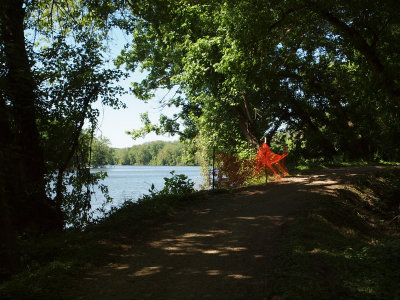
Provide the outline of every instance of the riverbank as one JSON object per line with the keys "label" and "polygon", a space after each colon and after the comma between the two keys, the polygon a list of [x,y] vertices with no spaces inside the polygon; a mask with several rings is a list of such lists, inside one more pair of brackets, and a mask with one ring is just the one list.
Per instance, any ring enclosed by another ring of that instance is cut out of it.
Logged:
{"label": "riverbank", "polygon": [[248,187],[222,193],[198,193],[180,198],[172,197],[155,205],[144,206],[135,217],[130,207],[82,233],[71,233],[47,238],[36,242],[30,241],[29,268],[0,287],[0,295],[11,298],[64,299],[133,299],[257,299],[302,297],[321,298],[371,298],[395,296],[400,287],[398,279],[399,273],[393,262],[399,259],[400,242],[397,223],[388,224],[395,214],[394,206],[399,190],[399,168],[359,167],[327,170],[308,175],[295,176],[265,185]]}

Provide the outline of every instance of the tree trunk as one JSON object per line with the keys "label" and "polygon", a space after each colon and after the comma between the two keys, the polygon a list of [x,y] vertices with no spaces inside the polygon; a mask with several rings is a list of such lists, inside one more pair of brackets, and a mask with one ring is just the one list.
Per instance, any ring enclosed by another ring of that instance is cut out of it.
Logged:
{"label": "tree trunk", "polygon": [[61,206],[62,198],[62,188],[64,175],[72,159],[78,148],[79,144],[79,138],[81,134],[89,104],[93,99],[97,98],[98,94],[98,86],[94,86],[92,91],[86,96],[84,100],[83,107],[79,120],[77,122],[75,131],[74,131],[70,140],[71,148],[66,152],[66,156],[62,159],[58,168],[58,173],[56,183],[56,191],[55,202],[57,206]]}
{"label": "tree trunk", "polygon": [[19,265],[19,260],[18,258],[16,232],[15,227],[12,221],[11,210],[9,204],[9,199],[11,199],[15,193],[15,188],[14,183],[16,178],[15,173],[15,168],[13,168],[14,161],[12,145],[12,135],[10,130],[9,113],[5,104],[2,91],[0,91],[0,167],[1,165],[0,172],[0,282],[5,279],[16,271]]}
{"label": "tree trunk", "polygon": [[254,121],[251,117],[249,106],[245,92],[242,93],[243,104],[243,108],[239,106],[232,106],[231,111],[234,116],[238,117],[239,121],[239,128],[244,137],[246,138],[249,144],[255,147],[259,147],[260,144],[259,139],[263,137],[258,137],[255,127]]}
{"label": "tree trunk", "polygon": [[14,134],[16,164],[14,167],[18,175],[16,184],[17,188],[12,202],[8,202],[14,209],[19,227],[28,227],[33,230],[40,232],[62,227],[59,214],[51,202],[46,196],[44,176],[45,172],[45,164],[36,123],[35,105],[36,101],[35,90],[35,85],[30,68],[30,64],[25,46],[24,27],[24,9],[22,0],[1,0],[0,5],[1,38],[4,45],[4,51],[7,70],[5,97],[11,104],[11,108],[14,124],[12,130]]}

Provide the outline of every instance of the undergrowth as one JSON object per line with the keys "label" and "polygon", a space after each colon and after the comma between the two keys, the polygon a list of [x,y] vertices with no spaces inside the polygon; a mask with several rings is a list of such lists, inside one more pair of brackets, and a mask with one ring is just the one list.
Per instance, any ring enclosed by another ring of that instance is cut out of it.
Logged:
{"label": "undergrowth", "polygon": [[400,244],[399,223],[391,222],[398,212],[400,185],[400,169],[393,169],[382,173],[370,175],[356,181],[350,182],[334,196],[328,195],[322,196],[318,203],[314,203],[309,209],[307,214],[288,225],[285,230],[284,241],[274,267],[273,295],[281,299],[400,299]]}

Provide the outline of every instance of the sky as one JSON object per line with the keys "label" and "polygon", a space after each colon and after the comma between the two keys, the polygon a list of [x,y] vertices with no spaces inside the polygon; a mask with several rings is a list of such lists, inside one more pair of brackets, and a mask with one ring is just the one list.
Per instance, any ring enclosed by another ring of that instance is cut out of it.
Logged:
{"label": "sky", "polygon": [[[112,147],[119,148],[128,147],[146,142],[158,140],[169,141],[174,141],[179,140],[177,136],[172,137],[167,135],[162,136],[158,136],[152,133],[143,138],[133,140],[129,135],[125,133],[128,130],[139,129],[143,126],[140,120],[140,113],[148,112],[150,120],[155,123],[157,122],[160,114],[171,116],[179,110],[174,107],[168,107],[162,108],[159,99],[162,99],[168,91],[164,90],[157,90],[154,98],[145,103],[145,102],[135,98],[135,96],[129,93],[118,98],[126,104],[127,108],[118,110],[102,105],[99,100],[95,106],[100,112],[98,129],[95,134],[98,136],[102,135],[110,140]],[[109,46],[109,52],[107,54],[111,60],[119,54],[125,43],[129,42],[129,37],[119,30],[113,30],[110,35]],[[129,77],[121,83],[121,86],[128,90],[132,81],[140,81],[145,75],[137,71],[136,73],[131,72]],[[107,67],[112,68],[113,65],[111,61]]]}
{"label": "sky", "polygon": [[[125,133],[128,130],[139,129],[143,126],[140,120],[140,113],[148,112],[150,120],[154,123],[156,123],[161,113],[168,116],[171,116],[179,110],[173,107],[169,108],[168,107],[162,108],[158,100],[162,98],[165,95],[166,91],[156,91],[156,97],[146,103],[136,98],[131,94],[126,94],[119,98],[126,104],[127,108],[123,109],[115,110],[107,106],[102,105],[99,100],[94,107],[98,108],[100,112],[98,127],[95,134],[97,136],[101,135],[109,139],[112,147],[119,148],[128,147],[146,142],[158,140],[169,141],[175,141],[179,138],[176,136],[172,137],[167,135],[162,136],[158,136],[152,133],[143,138],[133,140],[129,135]],[[128,90],[131,81],[141,78],[136,74],[132,74],[132,77],[129,78],[121,85]]]}

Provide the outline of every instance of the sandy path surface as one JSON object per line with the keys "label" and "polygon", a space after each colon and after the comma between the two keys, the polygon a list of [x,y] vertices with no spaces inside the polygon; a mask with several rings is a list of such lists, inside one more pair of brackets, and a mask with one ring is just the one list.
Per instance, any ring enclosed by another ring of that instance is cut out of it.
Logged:
{"label": "sandy path surface", "polygon": [[383,169],[382,167],[355,167],[351,168],[333,169],[309,175],[290,177],[267,185],[244,188],[228,194],[220,194],[199,202],[174,216],[170,222],[151,232],[144,240],[123,242],[115,253],[118,263],[113,263],[93,271],[81,278],[74,288],[73,298],[90,299],[267,299],[269,295],[269,267],[274,255],[279,247],[282,225],[292,220],[306,209],[307,205],[324,193],[332,193],[347,178]]}

